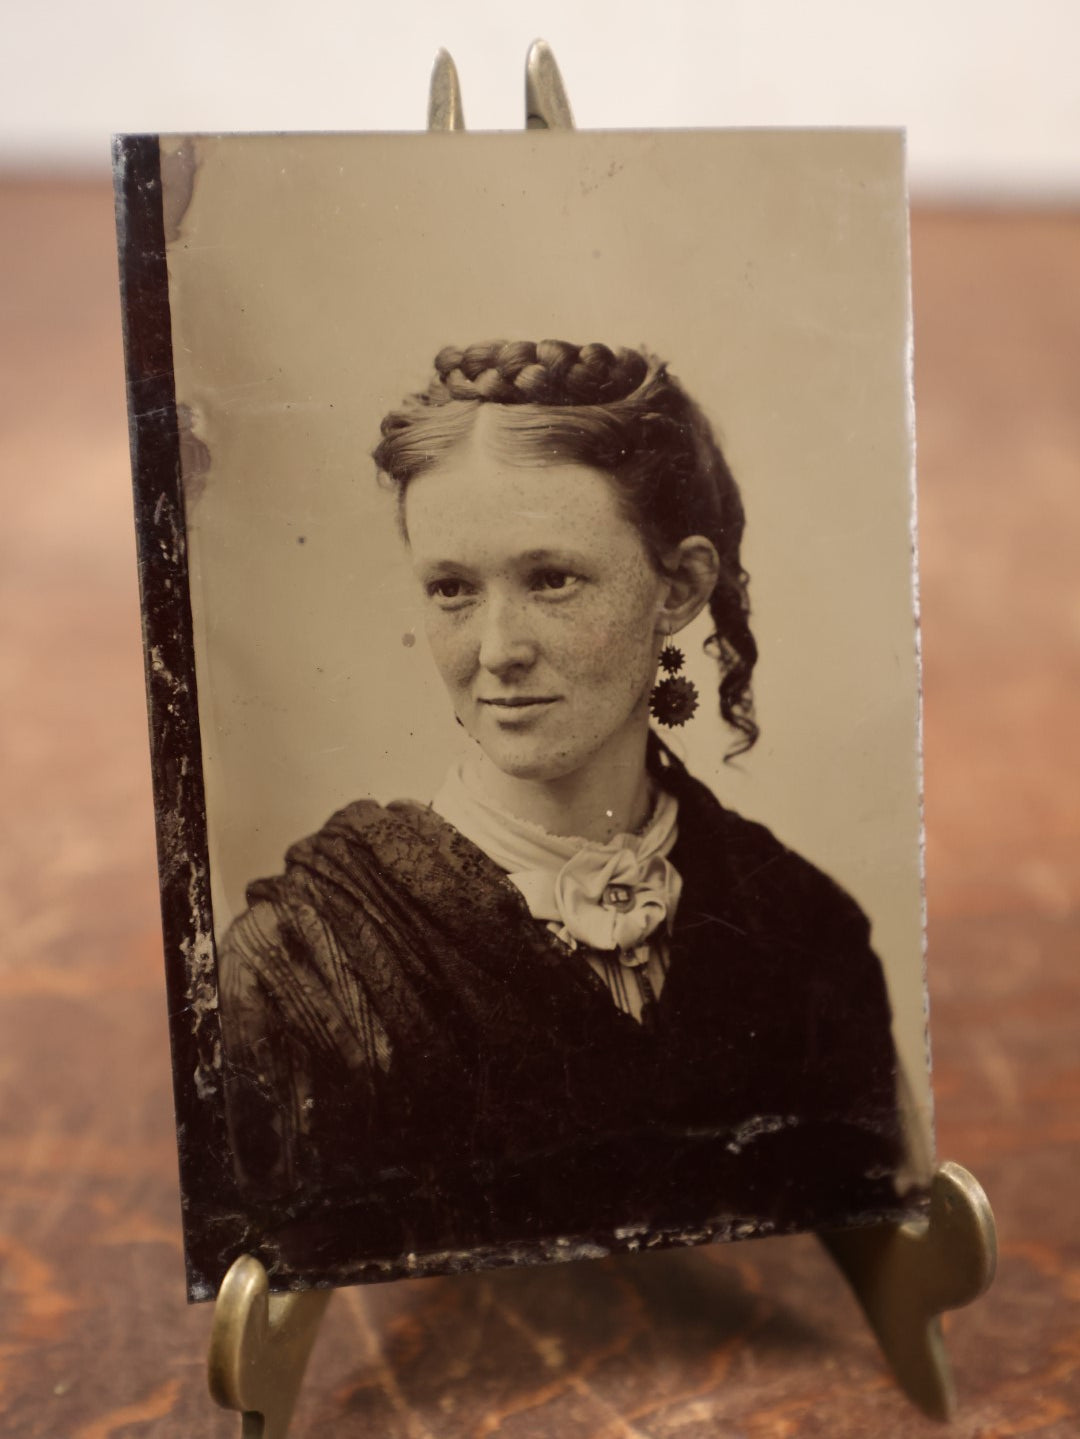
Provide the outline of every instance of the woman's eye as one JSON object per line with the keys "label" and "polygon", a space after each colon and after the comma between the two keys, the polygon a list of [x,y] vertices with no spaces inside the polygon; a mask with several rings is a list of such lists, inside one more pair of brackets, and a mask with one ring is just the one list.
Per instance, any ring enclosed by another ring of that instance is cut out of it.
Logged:
{"label": "woman's eye", "polygon": [[578,577],[567,571],[549,568],[535,572],[532,578],[532,585],[535,590],[553,592],[563,592],[574,588],[578,581]]}
{"label": "woman's eye", "polygon": [[472,591],[467,582],[459,578],[453,577],[444,577],[430,582],[425,586],[428,596],[445,606],[449,606],[466,601],[471,597]]}

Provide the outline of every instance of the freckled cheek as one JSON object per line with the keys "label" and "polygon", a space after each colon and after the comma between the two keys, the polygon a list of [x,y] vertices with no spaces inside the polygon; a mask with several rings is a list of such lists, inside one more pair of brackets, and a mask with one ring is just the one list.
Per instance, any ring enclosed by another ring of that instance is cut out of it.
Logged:
{"label": "freckled cheek", "polygon": [[559,659],[566,668],[578,674],[597,674],[606,668],[609,658],[608,653],[612,637],[598,628],[588,627],[578,632],[570,645],[552,646],[553,657]]}
{"label": "freckled cheek", "polygon": [[617,681],[620,689],[636,690],[643,677],[652,676],[652,636],[651,613],[628,608],[603,615],[594,615],[577,633],[573,647],[573,659],[567,658],[578,675],[602,683],[609,679]]}
{"label": "freckled cheek", "polygon": [[472,641],[466,624],[452,621],[440,613],[426,621],[426,630],[432,655],[444,683],[451,689],[465,688],[470,681],[475,668],[475,645]]}

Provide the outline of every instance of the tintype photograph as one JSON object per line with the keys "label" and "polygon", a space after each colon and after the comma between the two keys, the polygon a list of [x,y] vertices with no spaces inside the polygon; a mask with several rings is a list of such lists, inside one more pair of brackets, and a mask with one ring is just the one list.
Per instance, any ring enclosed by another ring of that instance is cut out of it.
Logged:
{"label": "tintype photograph", "polygon": [[255,1253],[278,1289],[567,1259],[903,1218],[921,1211],[932,1169],[924,995],[910,311],[903,139],[891,131],[126,137],[115,161],[167,973],[190,1294],[210,1298],[233,1258]]}

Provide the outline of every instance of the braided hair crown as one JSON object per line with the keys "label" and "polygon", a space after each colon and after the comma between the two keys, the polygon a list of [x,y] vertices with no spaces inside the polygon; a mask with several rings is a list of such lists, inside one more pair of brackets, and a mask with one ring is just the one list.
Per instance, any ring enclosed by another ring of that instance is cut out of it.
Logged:
{"label": "braided hair crown", "polygon": [[410,484],[471,440],[480,410],[491,408],[487,437],[511,463],[528,465],[579,464],[609,476],[625,513],[640,531],[654,563],[662,567],[663,556],[688,535],[704,535],[714,544],[720,563],[719,577],[708,604],[716,627],[707,647],[720,664],[720,714],[738,735],[729,757],[747,750],[758,737],[750,682],[758,651],[749,624],[748,578],[739,559],[744,520],[740,492],[705,414],[658,358],[645,350],[546,339],[539,342],[501,340],[439,350],[428,389],[411,394],[381,421],[381,441],[372,453],[381,477],[397,494],[403,534],[405,529],[405,496]]}
{"label": "braided hair crown", "polygon": [[[443,387],[449,400],[482,400],[504,404],[590,405],[610,403],[625,398],[643,383],[649,364],[640,351],[628,349],[613,350],[598,342],[579,346],[556,340],[544,340],[538,343],[523,341],[476,344],[463,349],[447,345],[435,358],[436,380],[432,390]],[[430,400],[438,403],[438,394],[431,394]]]}

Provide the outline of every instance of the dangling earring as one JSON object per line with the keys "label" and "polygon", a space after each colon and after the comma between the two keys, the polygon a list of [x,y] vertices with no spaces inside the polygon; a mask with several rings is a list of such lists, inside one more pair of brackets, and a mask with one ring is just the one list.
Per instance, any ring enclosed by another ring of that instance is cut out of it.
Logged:
{"label": "dangling earring", "polygon": [[667,727],[680,727],[692,718],[698,707],[698,690],[690,679],[678,673],[684,662],[684,654],[675,646],[668,642],[659,655],[659,664],[668,676],[655,685],[650,694],[650,711],[656,720]]}

